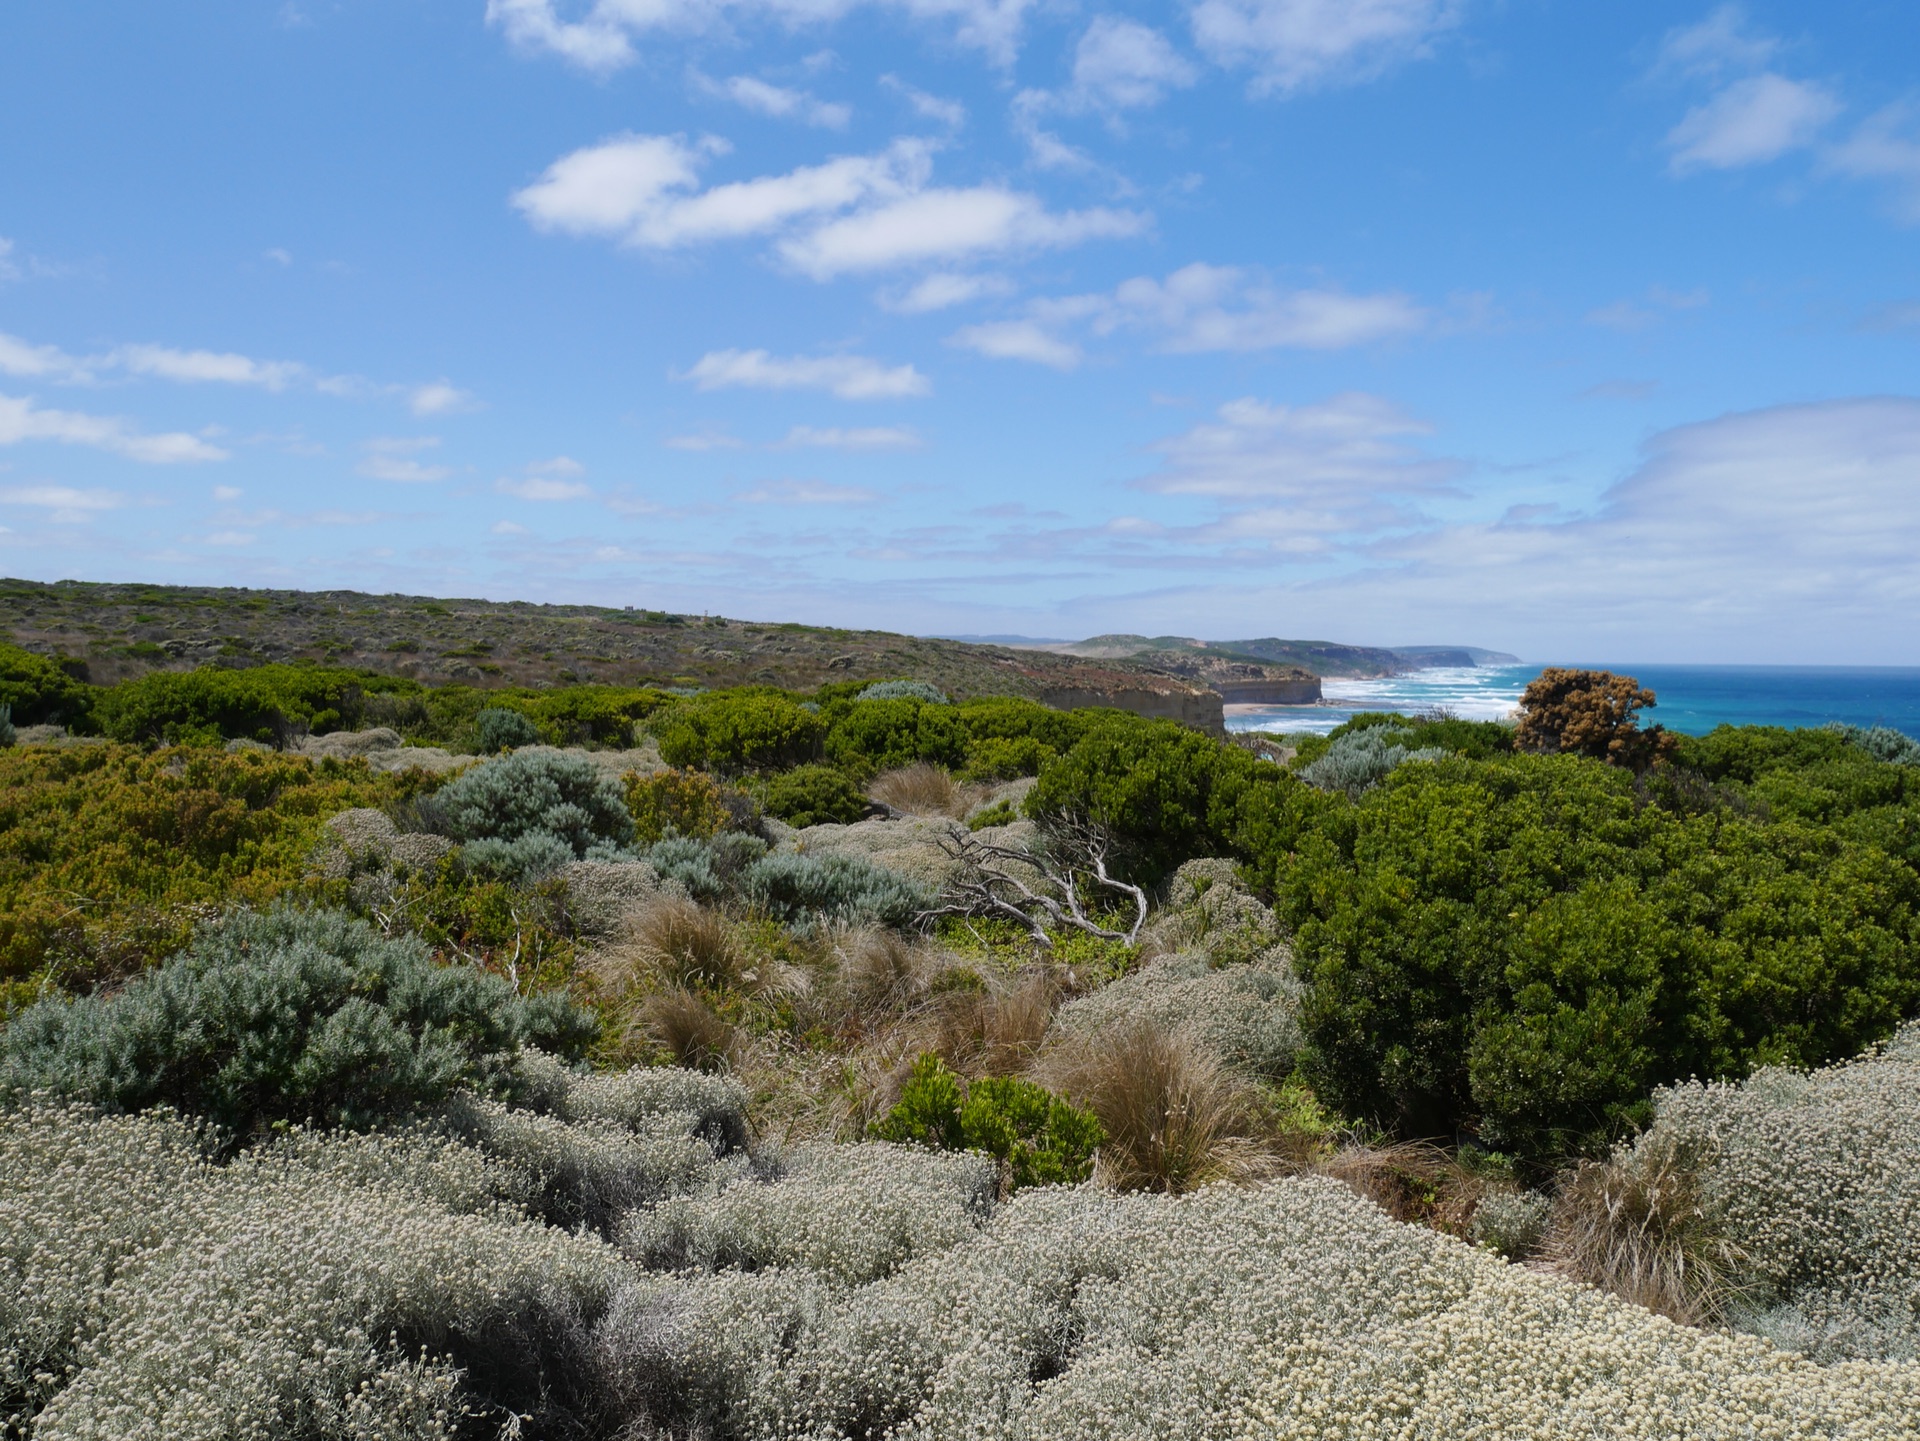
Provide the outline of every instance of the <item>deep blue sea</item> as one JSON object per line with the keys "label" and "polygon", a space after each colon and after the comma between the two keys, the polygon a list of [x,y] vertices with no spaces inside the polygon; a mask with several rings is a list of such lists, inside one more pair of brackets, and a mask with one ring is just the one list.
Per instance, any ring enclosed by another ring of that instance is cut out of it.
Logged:
{"label": "deep blue sea", "polygon": [[[1700,735],[1721,724],[1811,726],[1838,721],[1864,726],[1886,725],[1920,738],[1920,668],[1635,665],[1620,663],[1567,662],[1633,676],[1657,694],[1658,706],[1642,716],[1675,731]],[[1324,703],[1313,706],[1228,707],[1228,729],[1326,733],[1360,710],[1393,710],[1409,713],[1439,707],[1466,718],[1498,719],[1512,712],[1524,688],[1545,666],[1531,664],[1471,669],[1432,669],[1381,680],[1326,680]]]}

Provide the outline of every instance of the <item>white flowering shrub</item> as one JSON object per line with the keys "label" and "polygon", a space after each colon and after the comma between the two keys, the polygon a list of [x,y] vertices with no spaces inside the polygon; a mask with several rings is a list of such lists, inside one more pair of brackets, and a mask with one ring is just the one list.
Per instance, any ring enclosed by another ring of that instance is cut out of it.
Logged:
{"label": "white flowering shrub", "polygon": [[783,1157],[778,1180],[767,1181],[739,1171],[713,1193],[681,1195],[625,1216],[617,1237],[620,1247],[650,1269],[760,1270],[772,1267],[803,1268],[842,1285],[863,1284],[889,1275],[917,1256],[944,1251],[977,1233],[991,1212],[998,1183],[992,1158],[973,1152],[945,1153],[880,1143],[805,1145]]}
{"label": "white flowering shrub", "polygon": [[1297,1018],[1300,988],[1287,953],[1279,949],[1248,963],[1215,968],[1205,954],[1186,953],[1157,957],[1133,972],[1062,1007],[1055,1021],[1064,1036],[1085,1036],[1146,1021],[1167,1032],[1184,1031],[1225,1064],[1259,1078],[1278,1080],[1290,1075],[1302,1040]]}
{"label": "white flowering shrub", "polygon": [[1920,1352],[1920,1088],[1920,1023],[1910,1023],[1877,1053],[1805,1074],[1781,1068],[1763,1068],[1743,1083],[1687,1084],[1657,1094],[1655,1123],[1636,1145],[1630,1160],[1676,1143],[1700,1156],[1703,1189],[1728,1242],[1743,1259],[1744,1285],[1732,1312],[1736,1324],[1823,1360],[1850,1357],[1914,1359]]}
{"label": "white flowering shrub", "polygon": [[1544,1235],[1552,1207],[1551,1197],[1538,1192],[1491,1190],[1476,1200],[1468,1225],[1471,1240],[1511,1260],[1522,1260],[1537,1249]]}

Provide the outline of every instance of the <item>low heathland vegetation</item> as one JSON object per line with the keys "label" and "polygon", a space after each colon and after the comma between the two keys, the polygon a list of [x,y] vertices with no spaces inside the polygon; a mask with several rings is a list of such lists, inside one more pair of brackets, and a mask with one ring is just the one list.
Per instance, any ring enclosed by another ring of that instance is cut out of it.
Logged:
{"label": "low heathland vegetation", "polygon": [[1639,728],[1643,691],[1619,677],[1558,674],[1518,728],[1435,716],[1361,716],[1331,736],[1231,745],[1169,723],[1001,697],[956,701],[921,681],[707,691],[382,688],[303,666],[196,672],[90,690],[54,664],[7,663],[18,734],[0,761],[0,1434],[50,1437],[876,1437],[1893,1436],[1919,1415],[1920,746],[1889,731],[1725,729],[1695,740]]}

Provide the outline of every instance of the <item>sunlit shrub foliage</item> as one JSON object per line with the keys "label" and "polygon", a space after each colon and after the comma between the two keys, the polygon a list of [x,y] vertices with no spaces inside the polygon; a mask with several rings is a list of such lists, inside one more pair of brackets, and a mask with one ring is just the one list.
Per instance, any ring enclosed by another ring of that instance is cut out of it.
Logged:
{"label": "sunlit shrub foliage", "polygon": [[93,689],[73,676],[56,660],[5,642],[0,642],[0,703],[8,706],[15,725],[54,723],[85,728],[92,704]]}
{"label": "sunlit shrub foliage", "polygon": [[710,837],[728,825],[731,816],[718,783],[700,771],[669,769],[649,774],[629,773],[624,780],[624,799],[635,826],[635,843],[648,846],[670,834],[696,838]]}
{"label": "sunlit shrub foliage", "polygon": [[783,769],[815,759],[827,727],[822,718],[785,693],[766,688],[714,692],[677,701],[654,715],[648,724],[668,765],[731,773]]}
{"label": "sunlit shrub foliage", "polygon": [[858,821],[867,810],[867,798],[844,771],[834,766],[804,765],[777,775],[768,784],[763,798],[767,813],[795,827],[805,827],[823,824],[845,824]]}
{"label": "sunlit shrub foliage", "polygon": [[367,693],[417,691],[415,682],[373,673],[291,665],[266,665],[242,670],[204,668],[190,672],[157,671],[96,692],[90,723],[109,738],[129,743],[207,743],[240,738],[281,745],[298,730],[322,733],[358,724]]}
{"label": "sunlit shrub foliage", "polygon": [[918,1058],[893,1109],[869,1128],[876,1138],[954,1150],[979,1150],[1005,1165],[1009,1187],[1083,1182],[1092,1174],[1094,1153],[1105,1136],[1093,1114],[1075,1107],[1037,1084],[1011,1077],[985,1077],[966,1084],[934,1054]]}

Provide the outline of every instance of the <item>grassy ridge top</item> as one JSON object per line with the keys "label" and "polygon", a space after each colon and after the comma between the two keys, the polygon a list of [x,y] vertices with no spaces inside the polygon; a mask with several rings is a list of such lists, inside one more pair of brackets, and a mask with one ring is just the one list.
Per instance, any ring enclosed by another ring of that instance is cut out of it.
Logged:
{"label": "grassy ridge top", "polygon": [[955,695],[1007,694],[1034,697],[1064,688],[1092,692],[1141,687],[1165,693],[1198,692],[1204,684],[1136,661],[1081,658],[877,631],[675,614],[652,610],[324,591],[270,590],[0,579],[0,633],[30,650],[82,659],[92,681],[107,685],[158,669],[307,661],[402,676],[430,684],[545,686],[580,683],[689,685],[710,688],[765,683],[806,690],[828,681],[906,677],[928,681]]}

